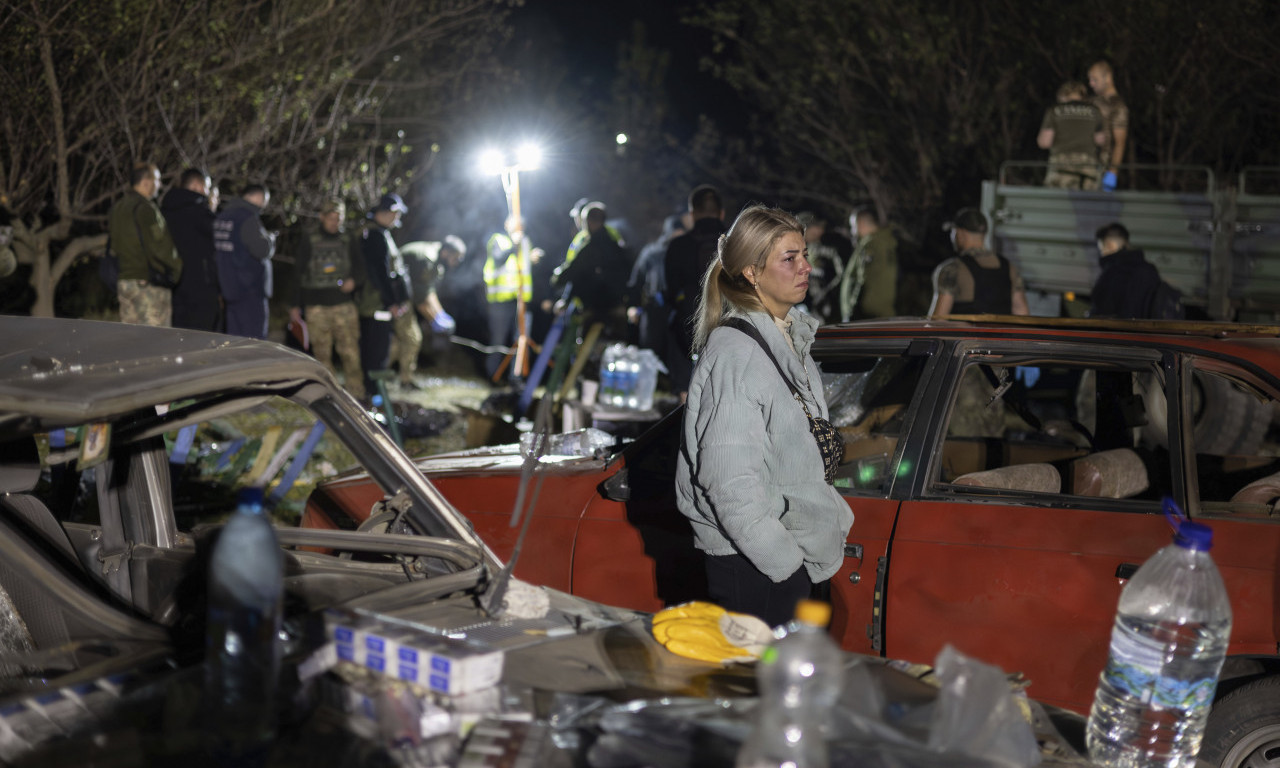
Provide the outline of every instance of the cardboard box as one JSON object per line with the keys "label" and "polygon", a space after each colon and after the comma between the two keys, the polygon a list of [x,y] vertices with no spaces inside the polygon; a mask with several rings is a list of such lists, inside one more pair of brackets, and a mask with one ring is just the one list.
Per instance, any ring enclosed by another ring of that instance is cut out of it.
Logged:
{"label": "cardboard box", "polygon": [[387,677],[414,683],[428,690],[449,695],[459,695],[494,687],[502,677],[504,652],[476,648],[472,644],[344,612],[332,612],[326,615],[326,629],[333,646],[336,660],[351,662]]}

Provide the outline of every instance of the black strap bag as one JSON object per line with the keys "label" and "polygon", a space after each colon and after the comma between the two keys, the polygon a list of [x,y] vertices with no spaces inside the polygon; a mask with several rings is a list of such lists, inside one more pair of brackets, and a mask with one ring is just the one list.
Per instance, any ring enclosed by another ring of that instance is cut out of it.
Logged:
{"label": "black strap bag", "polygon": [[814,437],[823,461],[825,482],[830,485],[834,483],[835,474],[843,459],[845,449],[844,442],[837,428],[826,419],[814,416],[809,410],[799,390],[786,374],[762,337],[754,326],[740,318],[730,318],[722,321],[722,325],[733,328],[755,339],[773,363],[795,399],[799,403],[808,419],[810,430]]}

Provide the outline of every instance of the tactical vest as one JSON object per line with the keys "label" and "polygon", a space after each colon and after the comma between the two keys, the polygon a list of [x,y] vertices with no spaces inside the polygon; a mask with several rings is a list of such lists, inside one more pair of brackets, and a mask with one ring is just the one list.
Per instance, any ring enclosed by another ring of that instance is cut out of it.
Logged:
{"label": "tactical vest", "polygon": [[342,234],[332,235],[322,232],[315,232],[310,235],[311,255],[307,268],[302,276],[302,286],[309,290],[317,290],[339,288],[339,283],[351,276],[351,258],[349,246]]}
{"label": "tactical vest", "polygon": [[[494,254],[512,251],[515,247],[513,241],[506,234],[498,232],[490,237],[487,246],[487,256],[484,267],[484,278],[488,302],[516,301],[517,293],[521,294],[525,303],[532,300],[531,288],[532,282],[530,266],[527,258],[517,258],[517,254],[512,253],[500,267],[496,265]],[[523,281],[517,267],[518,263],[522,264],[524,273]]]}
{"label": "tactical vest", "polygon": [[950,312],[952,314],[1012,314],[1012,281],[1010,263],[1003,257],[996,254],[999,263],[998,267],[989,269],[981,267],[973,256],[964,251],[958,258],[971,274],[974,282],[974,299],[968,302],[955,302]]}

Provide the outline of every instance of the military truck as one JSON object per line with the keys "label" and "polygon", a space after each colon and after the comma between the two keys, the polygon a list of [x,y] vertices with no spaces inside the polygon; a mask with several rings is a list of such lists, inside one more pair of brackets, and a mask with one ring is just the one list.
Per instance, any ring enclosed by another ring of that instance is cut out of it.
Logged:
{"label": "military truck", "polygon": [[1250,167],[1240,173],[1234,184],[1225,184],[1207,167],[1136,165],[1125,167],[1133,186],[1110,192],[1050,189],[1040,185],[1047,163],[1005,162],[997,179],[983,182],[981,207],[991,223],[992,246],[1020,267],[1035,314],[1059,314],[1053,309],[1066,305],[1068,315],[1084,311],[1078,299],[1088,296],[1100,270],[1094,235],[1098,227],[1117,220],[1130,230],[1132,247],[1143,249],[1164,280],[1181,291],[1189,317],[1258,322],[1280,321],[1280,167]]}

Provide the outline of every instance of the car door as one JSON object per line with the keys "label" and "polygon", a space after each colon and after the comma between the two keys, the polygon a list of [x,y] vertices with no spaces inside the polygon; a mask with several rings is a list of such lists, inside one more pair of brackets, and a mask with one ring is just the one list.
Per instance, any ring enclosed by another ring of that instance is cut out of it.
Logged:
{"label": "car door", "polygon": [[1119,592],[1130,571],[1171,539],[1159,502],[1180,487],[1180,467],[1169,459],[1179,452],[1152,435],[1146,425],[1170,420],[1162,393],[1174,373],[1173,358],[1154,349],[1047,342],[1001,341],[957,344],[942,378],[946,385],[931,413],[921,412],[929,427],[913,497],[903,502],[892,544],[886,584],[885,655],[930,664],[945,644],[1030,679],[1032,697],[1082,712],[1088,707],[1105,657]]}
{"label": "car door", "polygon": [[854,523],[846,539],[844,561],[831,582],[832,621],[830,631],[846,650],[874,655],[883,651],[882,609],[890,543],[900,501],[893,496],[896,481],[913,462],[906,449],[906,437],[922,408],[925,397],[924,385],[937,363],[935,342],[901,339],[829,343],[815,348],[815,358],[821,367],[830,420],[839,430],[845,444],[845,453],[834,483],[854,513]]}

